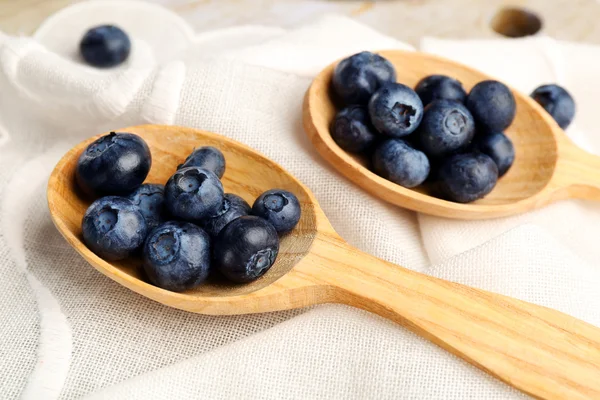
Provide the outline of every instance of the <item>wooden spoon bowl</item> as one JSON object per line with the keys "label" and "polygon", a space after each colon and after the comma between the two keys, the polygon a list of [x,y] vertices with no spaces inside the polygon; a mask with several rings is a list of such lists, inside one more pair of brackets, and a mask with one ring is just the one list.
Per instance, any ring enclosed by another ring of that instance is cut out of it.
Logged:
{"label": "wooden spoon bowl", "polygon": [[[213,146],[223,151],[227,164],[227,171],[222,180],[225,192],[239,195],[252,205],[255,199],[266,190],[277,188],[288,190],[297,196],[302,206],[301,220],[293,232],[282,237],[280,244],[280,252],[276,264],[263,279],[244,285],[229,285],[216,278],[192,291],[187,295],[221,297],[250,293],[269,285],[289,271],[308,251],[315,237],[317,220],[313,204],[314,199],[304,186],[288,174],[278,165],[242,145],[213,134],[182,128],[154,126],[124,128],[123,132],[135,133],[143,137],[151,149],[153,161],[146,183],[154,183],[165,184],[182,160],[196,148],[202,146]],[[78,158],[85,148],[103,134],[89,139],[69,151],[57,166],[50,179],[48,195],[53,218],[59,229],[70,243],[87,259],[110,276],[116,276],[124,282],[140,284],[141,260],[134,258],[109,263],[94,254],[83,244],[81,228],[82,217],[92,201],[81,194],[75,182],[75,170]],[[159,289],[144,282],[144,289],[158,293],[164,293]],[[60,187],[61,193],[53,192]]]}
{"label": "wooden spoon bowl", "polygon": [[[513,123],[505,132],[515,146],[516,159],[508,173],[499,180],[494,190],[484,198],[470,204],[462,204],[444,200],[428,195],[426,188],[408,189],[380,177],[368,169],[366,159],[346,152],[337,145],[330,135],[330,127],[340,105],[335,103],[331,89],[331,81],[336,62],[324,69],[314,81],[305,96],[303,117],[305,129],[316,150],[335,168],[349,179],[372,194],[396,205],[420,212],[449,218],[472,219],[494,218],[516,214],[540,207],[556,200],[571,197],[600,199],[600,158],[588,154],[574,146],[551,117],[530,97],[513,90],[517,107],[517,114]],[[478,82],[492,78],[469,67],[435,56],[423,53],[394,50],[378,52],[396,67],[398,81],[413,88],[420,79],[433,74],[443,74],[458,79],[468,92]]]}
{"label": "wooden spoon bowl", "polygon": [[236,285],[213,281],[194,290],[178,293],[163,290],[144,281],[139,274],[140,260],[134,258],[120,262],[107,262],[90,251],[82,241],[81,220],[91,200],[81,196],[74,182],[74,172],[79,155],[96,137],[77,145],[62,158],[51,175],[48,186],[48,202],[51,216],[57,228],[70,244],[97,270],[141,295],[175,308],[205,314],[238,314],[276,311],[330,302],[347,304],[376,313],[399,323],[508,383],[532,395],[543,398],[600,398],[600,329],[556,311],[417,273],[376,258],[349,246],[333,229],[310,191],[278,165],[243,145],[218,135],[186,128],[147,125],[127,128],[120,131],[135,133],[146,140],[154,158],[148,182],[165,183],[180,162],[197,146],[210,145],[219,148],[225,155],[227,167],[223,180],[226,191],[238,194],[250,203],[265,190],[277,187],[291,191],[299,198],[302,208],[302,217],[298,226],[281,240],[280,254],[274,266],[259,280],[247,285]]}

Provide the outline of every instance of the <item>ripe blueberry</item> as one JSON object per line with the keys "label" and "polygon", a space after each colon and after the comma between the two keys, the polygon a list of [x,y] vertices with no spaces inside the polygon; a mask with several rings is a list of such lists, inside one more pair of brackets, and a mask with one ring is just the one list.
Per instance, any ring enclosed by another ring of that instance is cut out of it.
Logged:
{"label": "ripe blueberry", "polygon": [[130,193],[139,187],[148,175],[152,162],[150,150],[144,140],[136,135],[128,133],[118,133],[113,132],[98,139],[88,146],[79,157],[76,169],[76,180],[81,189],[86,193],[97,196],[112,195],[124,195]]}
{"label": "ripe blueberry", "polygon": [[139,210],[131,201],[125,198],[114,196],[108,196],[99,199],[92,203],[85,213],[82,223],[82,231],[84,242],[96,254],[106,260],[120,260],[129,256],[141,246],[148,232],[146,222]]}
{"label": "ripe blueberry", "polygon": [[93,66],[102,68],[109,67],[113,67],[122,63],[128,58],[131,48],[131,43],[127,34],[118,27],[110,25],[103,25],[92,28],[85,33],[80,43],[80,51],[82,56],[87,63]]}
{"label": "ripe blueberry", "polygon": [[224,199],[220,210],[214,215],[203,219],[200,223],[203,229],[212,237],[216,237],[223,228],[230,222],[237,218],[250,214],[251,209],[248,203],[243,199],[237,195],[228,193],[224,195]]}
{"label": "ripe blueberry", "polygon": [[179,169],[187,167],[197,167],[208,170],[214,173],[219,179],[222,178],[226,168],[226,164],[225,159],[221,151],[214,147],[206,146],[194,150],[178,168]]}
{"label": "ripe blueberry", "polygon": [[339,63],[336,67],[333,74],[333,87],[338,96],[347,104],[366,104],[374,92],[385,83],[390,82],[394,82],[396,78],[396,73],[392,64],[384,58],[376,54],[365,51],[346,58]]}
{"label": "ripe blueberry", "polygon": [[433,101],[438,100],[452,100],[462,103],[465,101],[467,94],[460,81],[444,75],[430,75],[419,81],[415,88],[416,93],[418,94],[422,101],[424,106],[426,106]]}
{"label": "ripe blueberry", "polygon": [[498,175],[498,168],[495,162],[487,155],[480,153],[466,153],[464,154],[458,154],[448,158],[440,168],[438,185],[441,195],[449,200],[461,203],[468,203],[484,197],[491,192],[497,183]]}
{"label": "ripe blueberry", "polygon": [[288,191],[277,189],[272,189],[261,194],[255,201],[252,208],[252,214],[263,218],[271,223],[275,228],[278,233],[283,233],[291,231],[297,224],[300,220],[301,212],[300,203],[295,195]]}
{"label": "ripe blueberry", "polygon": [[145,242],[143,252],[144,270],[151,283],[164,289],[177,292],[193,288],[204,282],[209,275],[211,264],[210,236],[195,224],[171,221],[159,226],[151,232]]}
{"label": "ripe blueberry", "polygon": [[216,175],[210,171],[196,167],[186,167],[176,171],[174,175],[170,178],[165,186],[165,206],[169,213],[176,218],[188,221],[198,221],[216,214],[222,206],[224,194],[222,184]]}
{"label": "ripe blueberry", "polygon": [[475,149],[489,156],[496,164],[498,168],[498,173],[499,177],[503,176],[511,167],[515,158],[515,151],[511,140],[502,132],[493,132],[489,133],[484,133],[480,135],[475,144]]}
{"label": "ripe blueberry", "polygon": [[438,100],[431,103],[425,108],[423,119],[416,133],[421,148],[429,157],[440,157],[446,155],[463,148],[469,145],[475,133],[475,123],[473,117],[467,108],[463,104],[449,100]]}
{"label": "ripe blueberry", "polygon": [[490,80],[480,82],[473,87],[468,96],[466,103],[467,107],[475,119],[476,123],[488,131],[504,131],[512,122],[516,113],[516,104],[514,96],[508,87],[501,82]]}
{"label": "ripe blueberry", "polygon": [[380,144],[373,153],[372,162],[374,172],[386,179],[405,187],[410,188],[417,186],[424,182],[428,176],[430,171],[430,165],[427,156],[422,152],[413,148],[405,141],[401,139],[388,139]]}
{"label": "ripe blueberry", "polygon": [[255,216],[243,216],[232,221],[222,229],[215,241],[214,250],[214,258],[217,268],[225,277],[234,282],[243,283],[250,282],[265,274],[275,262],[279,249],[279,240],[276,230],[270,223],[263,219]]}
{"label": "ripe blueberry", "polygon": [[368,105],[369,114],[372,123],[379,132],[385,135],[393,137],[400,137],[408,135],[416,130],[422,119],[423,115],[423,105],[421,100],[417,94],[409,87],[398,83],[388,83],[381,87],[371,98]]}
{"label": "ripe blueberry", "polygon": [[553,84],[543,85],[534,90],[531,96],[538,103],[549,113],[562,129],[566,129],[572,121],[575,115],[576,108],[574,100],[570,93],[560,86]]}
{"label": "ripe blueberry", "polygon": [[139,188],[129,195],[129,199],[137,206],[138,206],[147,223],[149,231],[153,229],[164,221],[164,185],[156,184],[142,184]]}
{"label": "ripe blueberry", "polygon": [[376,139],[376,132],[370,122],[368,113],[365,107],[354,105],[343,109],[336,115],[331,132],[332,137],[339,146],[346,151],[354,153],[358,153],[366,151],[371,148]]}

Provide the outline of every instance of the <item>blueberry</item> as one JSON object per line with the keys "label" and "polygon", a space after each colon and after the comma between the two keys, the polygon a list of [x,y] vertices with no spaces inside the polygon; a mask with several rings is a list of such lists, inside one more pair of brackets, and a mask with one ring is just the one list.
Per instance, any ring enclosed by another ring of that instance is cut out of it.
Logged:
{"label": "blueberry", "polygon": [[340,147],[346,151],[354,153],[359,153],[364,152],[370,149],[376,139],[376,132],[369,119],[368,112],[365,107],[354,105],[343,109],[337,113],[332,126],[331,133],[333,139]]}
{"label": "blueberry", "polygon": [[444,75],[430,75],[419,81],[415,88],[416,93],[418,94],[422,101],[424,106],[426,106],[433,101],[438,100],[451,100],[463,103],[465,101],[467,94],[460,81]]}
{"label": "blueberry", "polygon": [[91,195],[101,196],[108,195],[125,195],[137,189],[143,182],[147,176],[151,166],[152,160],[150,151],[144,140],[136,135],[128,133],[118,133],[113,132],[100,138],[88,146],[79,157],[76,169],[76,179],[78,184],[83,191]]}
{"label": "blueberry", "polygon": [[279,240],[276,229],[264,219],[254,216],[243,216],[232,221],[222,229],[215,241],[214,250],[214,260],[218,269],[225,277],[234,282],[241,283],[251,282],[266,273],[274,263],[277,257],[279,249]]}
{"label": "blueberry", "polygon": [[419,185],[425,181],[429,174],[430,170],[430,164],[426,155],[422,152],[413,148],[405,141],[401,139],[388,139],[380,144],[373,153],[372,162],[374,171],[380,176],[404,187],[411,188]]}
{"label": "blueberry", "polygon": [[171,221],[159,226],[150,233],[145,242],[143,250],[143,262],[144,270],[150,282],[159,287],[167,290],[179,292],[196,287],[205,281],[209,275],[211,263],[210,236],[195,224]]}
{"label": "blueberry", "polygon": [[501,82],[490,80],[480,82],[474,86],[467,97],[466,105],[469,110],[475,119],[476,123],[488,131],[503,131],[513,122],[516,112],[516,104],[514,96],[508,87]]}
{"label": "blueberry", "polygon": [[139,188],[129,195],[129,199],[137,206],[138,206],[147,223],[149,231],[153,229],[162,223],[164,219],[163,207],[164,205],[164,185],[156,184],[142,184]]}
{"label": "blueberry", "polygon": [[213,172],[197,167],[186,167],[176,171],[174,175],[170,177],[165,187],[165,205],[168,212],[176,218],[188,221],[199,221],[204,218],[217,214],[223,204],[224,194],[223,187],[219,179]]}
{"label": "blueberry", "polygon": [[396,83],[388,83],[380,88],[371,98],[368,105],[369,112],[371,120],[376,129],[381,133],[393,137],[400,137],[408,135],[416,129],[422,120],[423,114],[423,105],[418,95],[410,87]]}
{"label": "blueberry", "polygon": [[566,129],[570,124],[575,116],[576,108],[575,101],[568,91],[558,85],[552,84],[547,85],[543,85],[534,90],[531,96],[538,103],[549,113],[562,129]]}
{"label": "blueberry", "polygon": [[449,100],[438,100],[429,104],[424,110],[423,119],[416,133],[419,141],[420,147],[427,155],[433,158],[444,156],[466,147],[469,145],[475,133],[475,123],[473,117],[467,108],[463,104]]}
{"label": "blueberry", "polygon": [[219,211],[213,216],[206,218],[201,221],[201,226],[207,233],[213,237],[216,237],[223,228],[230,222],[239,217],[249,215],[251,211],[249,204],[243,199],[237,195],[228,193],[224,195],[223,203]]}
{"label": "blueberry", "polygon": [[265,192],[258,197],[255,201],[252,208],[252,214],[263,218],[271,223],[275,228],[278,233],[283,233],[291,231],[297,224],[300,220],[301,212],[300,204],[296,196],[291,192],[279,189],[273,189]]}
{"label": "blueberry", "polygon": [[141,246],[148,232],[147,226],[144,218],[137,207],[128,199],[115,196],[108,196],[99,199],[92,203],[85,213],[82,223],[82,230],[84,242],[96,254],[106,260],[120,260],[129,256]]}
{"label": "blueberry", "polygon": [[127,34],[118,27],[110,25],[103,25],[92,28],[85,33],[80,43],[80,51],[85,61],[92,66],[104,68],[117,66],[122,63],[128,58],[131,48],[131,43]]}
{"label": "blueberry", "polygon": [[374,92],[380,88],[384,83],[396,81],[396,73],[394,67],[388,60],[376,54],[365,51],[343,59],[336,67],[333,74],[333,87],[338,96],[347,104],[366,104]]}
{"label": "blueberry", "polygon": [[515,158],[515,150],[512,142],[503,132],[493,132],[489,133],[485,133],[480,135],[475,144],[475,149],[489,156],[496,164],[498,168],[498,173],[499,177],[503,176],[511,167]]}
{"label": "blueberry", "polygon": [[226,165],[225,159],[221,151],[214,147],[206,146],[194,150],[186,159],[183,164],[179,165],[178,169],[189,167],[199,167],[211,171],[220,179],[223,175],[225,171]]}
{"label": "blueberry", "polygon": [[496,163],[487,155],[480,153],[467,153],[455,155],[447,159],[440,169],[438,186],[442,196],[449,200],[461,203],[468,203],[482,198],[492,191],[497,182],[498,176],[498,169]]}

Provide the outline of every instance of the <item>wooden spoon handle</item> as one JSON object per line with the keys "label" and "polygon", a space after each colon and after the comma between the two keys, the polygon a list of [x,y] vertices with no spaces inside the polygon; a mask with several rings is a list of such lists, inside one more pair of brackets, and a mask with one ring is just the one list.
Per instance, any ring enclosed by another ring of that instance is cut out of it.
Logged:
{"label": "wooden spoon handle", "polygon": [[511,385],[535,397],[546,399],[600,399],[600,329],[563,313],[544,307],[417,273],[381,260],[353,248],[339,240],[328,238],[326,243],[320,243],[318,267],[319,276],[337,289],[336,301],[370,311],[399,323]]}
{"label": "wooden spoon handle", "polygon": [[555,180],[561,189],[560,193],[566,193],[563,197],[584,199],[600,201],[600,157],[587,152],[578,147],[567,139],[564,139],[564,143],[561,147],[560,155],[558,160]]}

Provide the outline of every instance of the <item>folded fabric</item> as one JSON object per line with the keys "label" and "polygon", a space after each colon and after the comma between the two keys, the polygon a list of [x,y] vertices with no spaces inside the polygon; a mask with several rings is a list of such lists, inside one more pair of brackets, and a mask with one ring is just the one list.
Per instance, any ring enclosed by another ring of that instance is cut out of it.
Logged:
{"label": "folded fabric", "polygon": [[[593,241],[600,231],[600,206],[569,200],[526,215],[493,221],[453,221],[417,214],[382,202],[346,180],[316,155],[302,129],[301,116],[302,97],[315,73],[336,59],[365,49],[410,48],[344,17],[325,16],[311,24],[291,30],[261,27],[241,27],[196,35],[177,15],[142,2],[85,2],[68,8],[47,20],[32,38],[0,37],[0,147],[0,313],[0,373],[7,378],[0,384],[0,398],[62,399],[81,398],[139,399],[168,398],[250,399],[341,398],[370,399],[514,399],[527,397],[403,328],[378,317],[349,307],[332,305],[261,315],[214,317],[173,310],[139,296],[99,274],[71,249],[52,226],[45,201],[45,183],[54,164],[68,149],[85,138],[97,133],[143,123],[177,124],[217,132],[247,144],[284,166],[312,190],[335,228],[348,242],[371,254],[412,269],[556,308],[600,326],[600,270],[596,264],[600,251]],[[575,94],[579,107],[574,129],[568,133],[590,150],[600,150],[600,140],[592,134],[593,70],[588,61],[600,48],[538,39],[460,42],[426,39],[421,48],[472,65],[526,92],[547,80],[563,84]],[[76,53],[78,39],[85,28],[101,21],[114,21],[132,34],[134,45],[130,61],[115,70],[99,71],[81,64]]]}

